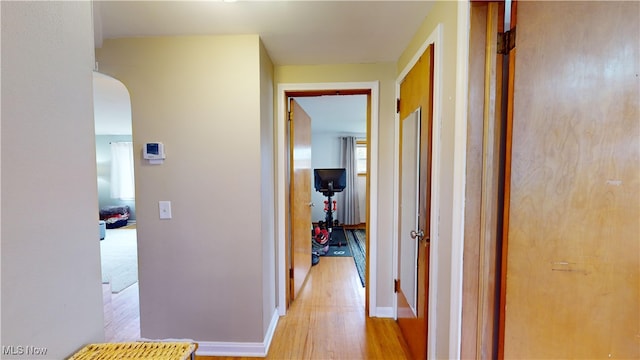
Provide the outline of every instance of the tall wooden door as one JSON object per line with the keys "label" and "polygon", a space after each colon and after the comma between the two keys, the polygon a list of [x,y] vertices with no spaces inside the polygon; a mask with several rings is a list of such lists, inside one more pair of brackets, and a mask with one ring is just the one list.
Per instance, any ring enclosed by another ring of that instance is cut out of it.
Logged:
{"label": "tall wooden door", "polygon": [[640,179],[640,2],[517,2],[517,30],[511,131],[512,137],[509,165],[505,226],[506,275],[502,337],[504,358],[599,358],[640,359]]}
{"label": "tall wooden door", "polygon": [[311,254],[312,250],[311,239],[312,222],[311,217],[311,118],[294,99],[290,99],[290,113],[289,117],[290,135],[290,206],[291,211],[290,218],[291,229],[290,236],[291,271],[290,282],[290,299],[294,300],[298,295],[306,279],[311,266]]}
{"label": "tall wooden door", "polygon": [[464,244],[463,293],[460,358],[496,359],[498,352],[497,339],[499,290],[500,286],[499,247],[502,232],[503,200],[504,141],[503,80],[504,70],[508,67],[502,50],[498,50],[498,43],[503,43],[498,34],[504,32],[505,1],[473,1],[470,5],[469,72],[469,85],[467,135]]}
{"label": "tall wooden door", "polygon": [[433,45],[430,45],[400,84],[400,103],[399,110],[401,122],[400,127],[400,195],[398,250],[398,278],[396,282],[398,323],[415,359],[425,359],[427,355],[427,333],[429,258],[431,183],[431,144],[433,80]]}

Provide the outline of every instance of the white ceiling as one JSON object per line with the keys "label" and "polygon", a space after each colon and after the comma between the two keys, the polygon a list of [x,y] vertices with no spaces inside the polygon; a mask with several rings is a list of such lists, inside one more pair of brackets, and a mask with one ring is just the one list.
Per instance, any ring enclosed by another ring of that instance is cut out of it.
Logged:
{"label": "white ceiling", "polygon": [[278,65],[395,62],[406,47],[426,16],[433,3],[429,1],[320,1],[299,0],[295,1],[240,1],[234,2],[212,1],[94,1],[96,46],[100,47],[103,39],[145,36],[201,35],[222,34],[259,34],[273,62]]}
{"label": "white ceiling", "polygon": [[[94,1],[94,20],[96,47],[100,47],[104,39],[147,36],[242,34],[258,34],[275,65],[298,65],[396,62],[425,18],[432,5],[433,1],[320,1],[302,0],[290,1],[240,0],[236,2],[212,1]],[[358,132],[356,126],[341,118],[346,114],[355,114],[349,118],[367,116],[358,114],[361,110],[361,101],[345,101],[356,97],[334,96],[305,99],[300,103],[313,119],[322,117],[352,127],[337,130],[347,132]],[[118,130],[115,114],[105,115],[98,114],[99,109],[110,110],[101,100],[103,89],[94,90],[96,105],[96,132],[109,133]]]}
{"label": "white ceiling", "polygon": [[331,96],[307,97],[299,97],[295,99],[312,119],[312,133],[337,132],[347,134],[366,134],[367,95],[333,95]]}

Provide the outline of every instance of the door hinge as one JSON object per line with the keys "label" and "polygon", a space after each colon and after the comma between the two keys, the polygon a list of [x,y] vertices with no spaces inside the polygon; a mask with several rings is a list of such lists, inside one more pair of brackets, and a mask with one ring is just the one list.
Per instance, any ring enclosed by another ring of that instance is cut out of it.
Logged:
{"label": "door hinge", "polygon": [[294,273],[293,268],[290,268],[289,271],[289,276],[292,280],[294,276]]}
{"label": "door hinge", "polygon": [[292,112],[290,111],[288,111],[288,118],[287,116],[288,121],[292,121],[293,120],[292,116]]}
{"label": "door hinge", "polygon": [[398,279],[394,279],[394,293],[398,293],[399,291],[399,281]]}
{"label": "door hinge", "polygon": [[508,54],[511,50],[515,48],[516,36],[516,29],[515,27],[510,30],[503,33],[498,33],[497,42],[497,53],[504,55]]}
{"label": "door hinge", "polygon": [[400,100],[398,97],[396,105],[396,112],[399,113],[400,113]]}

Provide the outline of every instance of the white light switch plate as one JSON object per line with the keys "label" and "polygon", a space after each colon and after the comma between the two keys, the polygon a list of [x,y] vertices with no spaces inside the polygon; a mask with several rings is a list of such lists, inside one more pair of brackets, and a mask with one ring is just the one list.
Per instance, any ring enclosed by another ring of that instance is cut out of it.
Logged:
{"label": "white light switch plate", "polygon": [[159,201],[159,215],[160,219],[170,219],[172,218],[171,207],[171,202],[169,201]]}

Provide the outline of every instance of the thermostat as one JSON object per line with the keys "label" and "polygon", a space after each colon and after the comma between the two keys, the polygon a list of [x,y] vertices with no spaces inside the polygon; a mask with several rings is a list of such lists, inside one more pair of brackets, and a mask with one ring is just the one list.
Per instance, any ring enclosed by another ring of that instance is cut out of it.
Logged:
{"label": "thermostat", "polygon": [[[164,145],[159,142],[151,142],[149,143],[145,143],[143,149],[143,158],[151,161],[149,163],[161,163],[162,160],[165,159]],[[161,162],[157,162],[158,159]]]}

